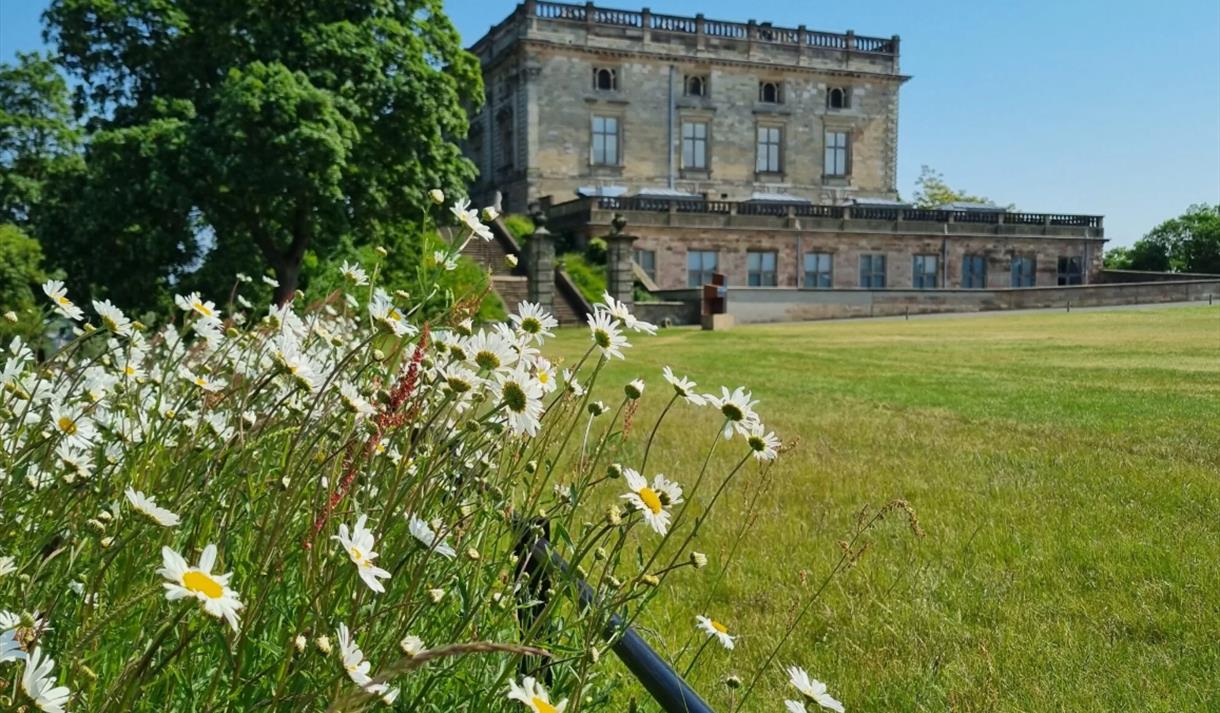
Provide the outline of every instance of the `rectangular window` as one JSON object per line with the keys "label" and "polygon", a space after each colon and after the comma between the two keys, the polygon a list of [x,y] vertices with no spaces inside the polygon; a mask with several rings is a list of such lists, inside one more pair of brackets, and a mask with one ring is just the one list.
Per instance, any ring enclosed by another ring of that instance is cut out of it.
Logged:
{"label": "rectangular window", "polygon": [[915,255],[913,259],[913,287],[917,289],[933,289],[938,287],[939,267],[939,257],[935,255]]}
{"label": "rectangular window", "polygon": [[776,253],[768,251],[747,251],[748,286],[761,286],[772,287],[777,286],[776,265]]}
{"label": "rectangular window", "polygon": [[973,289],[986,288],[986,257],[983,255],[966,255],[963,260],[962,283],[963,288]]}
{"label": "rectangular window", "polygon": [[615,117],[594,116],[592,120],[592,164],[597,165],[604,165],[613,166],[619,164],[619,120]]}
{"label": "rectangular window", "polygon": [[718,253],[714,251],[705,251],[691,250],[687,252],[688,282],[688,287],[698,287],[711,282],[713,274],[717,271],[718,263]]}
{"label": "rectangular window", "polygon": [[882,254],[865,254],[860,256],[860,288],[886,288],[886,256]]}
{"label": "rectangular window", "polygon": [[707,122],[682,122],[682,168],[691,169],[703,170],[707,169],[708,127]]}
{"label": "rectangular window", "polygon": [[1036,265],[1035,258],[1031,256],[1013,256],[1011,266],[1011,287],[1033,287],[1036,283]]}
{"label": "rectangular window", "polygon": [[803,286],[807,288],[832,288],[832,253],[805,253],[803,257],[803,267],[804,273]]}
{"label": "rectangular window", "polygon": [[1058,259],[1058,285],[1079,285],[1083,284],[1083,262],[1081,256],[1060,256]]}
{"label": "rectangular window", "polygon": [[825,137],[826,141],[824,171],[827,177],[846,177],[849,173],[849,136],[847,132],[837,131],[827,131]]}
{"label": "rectangular window", "polygon": [[757,154],[756,171],[762,173],[782,173],[782,127],[773,127],[759,126],[757,130]]}
{"label": "rectangular window", "polygon": [[654,281],[656,280],[656,254],[654,250],[635,249],[633,258],[635,262],[643,271],[648,277]]}

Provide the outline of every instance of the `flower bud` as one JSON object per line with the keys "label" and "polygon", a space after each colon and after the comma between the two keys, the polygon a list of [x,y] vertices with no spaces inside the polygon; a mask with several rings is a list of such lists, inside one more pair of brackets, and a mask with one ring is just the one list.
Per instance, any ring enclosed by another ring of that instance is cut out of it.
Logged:
{"label": "flower bud", "polygon": [[703,553],[692,551],[690,555],[690,562],[696,569],[700,569],[706,566],[708,562],[707,556]]}
{"label": "flower bud", "polygon": [[741,687],[743,681],[737,675],[731,674],[724,679],[724,684],[731,689],[737,689]]}
{"label": "flower bud", "polygon": [[656,575],[648,574],[643,574],[639,579],[640,583],[649,587],[657,587],[660,583],[660,579]]}
{"label": "flower bud", "polygon": [[307,645],[307,639],[302,635],[297,635],[293,641],[293,645],[297,652],[302,654],[305,650]]}
{"label": "flower bud", "polygon": [[321,653],[328,655],[332,652],[332,647],[328,636],[322,635],[315,639],[314,644]]}
{"label": "flower bud", "polygon": [[445,590],[441,588],[433,588],[428,590],[428,596],[434,604],[439,604],[443,599],[445,595]]}
{"label": "flower bud", "polygon": [[628,399],[635,400],[641,397],[645,387],[644,382],[640,379],[636,379],[629,382],[624,388],[624,392]]}
{"label": "flower bud", "polygon": [[384,258],[388,256],[388,251],[384,247],[380,246],[376,246],[374,249],[379,256]]}
{"label": "flower bud", "polygon": [[495,220],[499,217],[499,211],[493,206],[487,206],[482,209],[482,217],[485,222],[491,222]]}
{"label": "flower bud", "polygon": [[613,504],[607,507],[605,518],[608,525],[615,527],[619,526],[622,522],[622,510],[616,505]]}
{"label": "flower bud", "polygon": [[408,635],[399,644],[400,648],[406,656],[414,657],[423,651],[425,647],[422,641],[419,637],[412,635]]}
{"label": "flower bud", "polygon": [[588,404],[587,408],[589,413],[594,417],[599,416],[608,411],[608,407],[603,401],[596,401]]}
{"label": "flower bud", "polygon": [[3,316],[5,320],[11,323],[15,323],[19,320],[17,315],[14,311],[10,310],[5,312]]}
{"label": "flower bud", "polygon": [[508,254],[505,260],[507,264],[510,268],[515,268],[520,263],[516,255]]}
{"label": "flower bud", "polygon": [[608,466],[606,476],[611,479],[620,479],[623,475],[623,466],[619,463],[614,463]]}
{"label": "flower bud", "polygon": [[428,193],[429,197],[434,204],[439,205],[443,204],[445,200],[445,196],[442,190],[438,189],[431,189]]}

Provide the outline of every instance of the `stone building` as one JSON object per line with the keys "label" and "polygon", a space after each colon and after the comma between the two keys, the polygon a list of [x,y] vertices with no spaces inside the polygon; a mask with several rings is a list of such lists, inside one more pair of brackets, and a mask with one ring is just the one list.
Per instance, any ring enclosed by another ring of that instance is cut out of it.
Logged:
{"label": "stone building", "polygon": [[465,152],[481,171],[473,194],[488,203],[499,191],[504,211],[521,212],[536,201],[549,211],[552,229],[586,238],[604,235],[615,212],[626,216],[641,280],[660,290],[699,286],[713,272],[725,272],[731,285],[812,289],[983,288],[1086,284],[1100,271],[1104,240],[1100,216],[1008,212],[993,206],[967,205],[920,211],[897,201],[896,179],[899,89],[909,78],[899,71],[899,37],[880,38],[774,26],[765,22],[734,22],[532,0],[527,0],[471,47],[483,64],[487,103],[474,117]]}

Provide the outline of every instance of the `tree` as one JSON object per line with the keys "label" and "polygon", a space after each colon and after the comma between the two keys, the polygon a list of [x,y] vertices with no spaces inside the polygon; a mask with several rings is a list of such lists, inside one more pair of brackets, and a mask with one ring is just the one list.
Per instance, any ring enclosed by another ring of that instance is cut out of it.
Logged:
{"label": "tree", "polygon": [[333,3],[292,0],[54,0],[46,14],[48,37],[56,43],[64,68],[79,81],[78,100],[90,113],[86,175],[73,188],[108,204],[66,206],[56,227],[62,246],[57,255],[68,262],[65,252],[90,253],[91,244],[118,241],[117,252],[156,268],[155,280],[174,280],[218,294],[225,286],[215,280],[239,270],[260,272],[260,263],[272,269],[279,284],[274,298],[283,303],[297,289],[306,252],[325,255],[343,240],[366,245],[417,232],[428,205],[427,188],[460,194],[475,172],[456,145],[469,129],[464,107],[478,104],[483,94],[478,60],[465,51],[439,0],[353,0]]}
{"label": "tree", "polygon": [[[916,207],[932,209],[951,203],[957,202],[991,204],[990,199],[984,197],[972,195],[964,191],[952,189],[945,181],[943,175],[926,165],[922,165],[920,177],[916,181],[917,189],[913,197],[913,203]],[[1013,206],[1007,206],[1010,211]]]}
{"label": "tree", "polygon": [[6,340],[13,335],[20,335],[28,340],[36,338],[41,331],[42,313],[35,291],[47,277],[42,267],[43,256],[38,242],[21,231],[17,226],[10,224],[0,224],[0,311],[7,314],[0,318],[0,336]]}
{"label": "tree", "polygon": [[71,109],[67,84],[51,60],[37,53],[18,53],[16,64],[0,63],[0,222],[27,225],[32,221],[32,213],[43,197],[46,183],[57,174],[78,169],[80,134]]}
{"label": "tree", "polygon": [[1111,251],[1107,255],[1121,250],[1122,259],[1106,260],[1107,267],[1149,271],[1168,271],[1194,273],[1220,274],[1220,205],[1197,204],[1191,206],[1181,216],[1163,222],[1133,244],[1131,248]]}

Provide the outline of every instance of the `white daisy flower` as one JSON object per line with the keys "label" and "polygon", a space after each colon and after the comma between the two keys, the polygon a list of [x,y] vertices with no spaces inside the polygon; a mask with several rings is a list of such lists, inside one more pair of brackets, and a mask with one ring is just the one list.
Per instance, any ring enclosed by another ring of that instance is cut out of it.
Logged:
{"label": "white daisy flower", "polygon": [[400,642],[399,647],[406,656],[413,657],[425,650],[425,644],[419,637],[412,635],[408,635]]}
{"label": "white daisy flower", "polygon": [[43,291],[52,302],[56,311],[67,319],[74,321],[80,321],[83,317],[83,310],[67,297],[63,282],[58,280],[49,280],[41,285]]}
{"label": "white daisy flower", "polygon": [[552,393],[557,387],[557,382],[554,368],[550,361],[542,357],[538,357],[534,362],[534,376],[545,393]]}
{"label": "white daisy flower", "polygon": [[603,292],[603,304],[595,305],[595,309],[604,309],[623,324],[627,328],[633,331],[655,334],[657,329],[655,325],[639,319],[632,315],[626,304],[616,299],[607,292]]}
{"label": "white daisy flower", "polygon": [[566,699],[556,704],[552,704],[548,693],[545,688],[532,677],[526,676],[519,685],[515,680],[510,680],[507,696],[510,700],[519,701],[533,713],[563,713],[568,703]]}
{"label": "white daisy flower", "polygon": [[449,255],[446,251],[438,250],[433,252],[433,259],[436,264],[444,267],[445,271],[452,271],[456,269],[458,262],[458,255]]}
{"label": "white daisy flower", "polygon": [[0,663],[6,663],[25,659],[26,655],[22,649],[20,643],[17,641],[15,628],[0,628]]}
{"label": "white daisy flower", "polygon": [[463,349],[471,363],[481,371],[494,371],[500,369],[505,369],[514,365],[519,357],[512,341],[501,332],[489,331],[485,330],[477,333],[466,340]]}
{"label": "white daisy flower", "polygon": [[408,515],[409,527],[410,534],[414,537],[428,549],[450,559],[455,557],[456,553],[452,546],[436,534],[428,522],[413,515]]}
{"label": "white daisy flower", "polygon": [[753,426],[759,419],[752,407],[759,402],[752,399],[752,392],[745,391],[743,387],[737,387],[731,394],[727,388],[722,386],[722,397],[717,397],[712,394],[704,395],[708,402],[718,408],[726,418],[723,435],[725,439],[730,439],[734,431],[744,436],[748,437]]}
{"label": "white daisy flower", "polygon": [[113,333],[126,337],[132,334],[132,326],[131,322],[120,309],[116,307],[108,300],[97,301],[93,300],[92,305],[100,317],[104,326]]}
{"label": "white daisy flower", "polygon": [[331,537],[339,542],[357,568],[360,577],[372,591],[383,594],[385,590],[379,579],[387,579],[391,576],[389,572],[375,565],[374,560],[379,556],[373,549],[375,542],[374,535],[365,526],[367,515],[361,515],[350,532],[346,524],[341,524],[338,535]]}
{"label": "white daisy flower", "polygon": [[807,710],[803,702],[791,700],[786,700],[784,701],[787,713],[807,713]]}
{"label": "white daisy flower", "polygon": [[840,713],[844,713],[844,705],[828,694],[828,688],[825,684],[813,678],[802,668],[795,666],[790,666],[786,669],[790,677],[790,683],[808,700],[815,703],[824,708]]}
{"label": "white daisy flower", "polygon": [[178,371],[181,378],[193,384],[205,392],[210,393],[215,393],[221,391],[225,386],[224,380],[215,379],[208,375],[202,373],[196,374],[184,365],[179,365]]}
{"label": "white daisy flower", "polygon": [[519,367],[498,376],[501,400],[505,407],[510,429],[516,433],[531,436],[537,435],[543,410],[542,398],[543,394],[542,385],[523,368]]}
{"label": "white daisy flower", "polygon": [[647,524],[659,534],[665,535],[670,525],[671,515],[667,508],[682,502],[682,491],[681,486],[659,474],[655,476],[651,485],[639,472],[629,468],[624,468],[623,473],[630,492],[621,496],[642,513]]}
{"label": "white daisy flower", "polygon": [[707,403],[706,399],[695,391],[697,384],[688,378],[676,376],[669,366],[665,366],[662,371],[664,378],[673,388],[677,395],[693,405],[702,406]]}
{"label": "white daisy flower", "polygon": [[203,300],[198,292],[193,292],[186,296],[175,295],[174,300],[176,305],[185,312],[189,313],[194,312],[203,317],[210,320],[218,320],[220,316],[220,311],[216,309],[213,302]]}
{"label": "white daisy flower", "polygon": [[156,504],[155,498],[148,497],[128,486],[125,492],[126,497],[134,509],[152,520],[160,526],[168,528],[176,527],[180,521],[180,517],[169,510],[161,507]]}
{"label": "white daisy flower", "polygon": [[361,418],[368,417],[375,415],[376,411],[372,405],[362,397],[356,386],[349,382],[341,382],[338,387],[339,392],[344,404],[345,408]]}
{"label": "white daisy flower", "polygon": [[549,338],[555,336],[551,330],[558,326],[558,321],[549,313],[544,310],[539,304],[524,301],[519,304],[517,313],[508,316],[515,329],[533,339],[536,343],[541,344],[545,338]]}
{"label": "white daisy flower", "polygon": [[0,557],[0,578],[14,572],[17,570],[14,557],[10,556]]}
{"label": "white daisy flower", "polygon": [[276,279],[270,276],[264,275],[261,278],[263,282],[273,288],[277,288],[281,285]]}
{"label": "white daisy flower", "polygon": [[483,220],[489,223],[495,221],[500,216],[500,212],[493,206],[487,206],[482,209],[481,214]]}
{"label": "white daisy flower", "polygon": [[595,309],[593,314],[587,317],[593,341],[603,355],[609,358],[625,359],[621,349],[631,346],[619,329],[618,322],[610,313],[603,309]]}
{"label": "white daisy flower", "polygon": [[699,628],[710,636],[716,637],[724,648],[731,650],[734,648],[734,643],[735,637],[729,634],[727,627],[714,619],[700,615],[696,617],[698,629]]}
{"label": "white daisy flower", "polygon": [[345,623],[340,623],[338,629],[338,640],[341,659],[345,670],[352,682],[364,689],[372,680],[370,675],[371,663],[365,660],[363,652],[352,638],[349,630]]}
{"label": "white daisy flower", "polygon": [[54,664],[54,660],[48,656],[44,657],[40,647],[36,646],[29,656],[21,680],[21,689],[34,703],[37,708],[45,713],[62,713],[70,695],[69,688],[62,686],[56,686],[56,681],[51,675]]}
{"label": "white daisy flower", "polygon": [[761,462],[772,461],[778,456],[778,449],[781,445],[780,439],[772,432],[767,431],[761,422],[755,422],[750,428],[747,442],[753,452],[754,458]]}
{"label": "white daisy flower", "polygon": [[463,199],[458,201],[450,209],[454,216],[471,231],[473,235],[477,236],[485,241],[489,241],[493,239],[493,235],[490,229],[480,221],[477,211],[469,208],[469,199]]}
{"label": "white daisy flower", "polygon": [[352,264],[345,260],[340,267],[340,272],[344,278],[352,282],[354,286],[366,286],[369,282],[367,273],[362,267],[357,264]]}
{"label": "white daisy flower", "polygon": [[76,410],[63,403],[53,402],[50,408],[51,421],[55,429],[63,437],[63,442],[73,447],[82,448],[90,446],[96,434],[96,429],[92,420],[83,413]]}
{"label": "white daisy flower", "polygon": [[214,544],[208,544],[201,553],[198,566],[191,568],[180,554],[168,547],[162,547],[163,567],[157,572],[167,580],[164,584],[167,600],[172,601],[192,597],[200,601],[206,613],[216,618],[225,618],[235,632],[239,628],[239,611],[243,606],[236,593],[228,587],[232,574],[213,575],[211,571],[216,559],[217,549]]}
{"label": "white daisy flower", "polygon": [[384,290],[377,288],[374,292],[373,298],[369,303],[368,310],[374,321],[382,325],[396,336],[401,336],[413,334],[417,331],[414,327],[407,323],[405,316],[392,302],[389,296]]}

